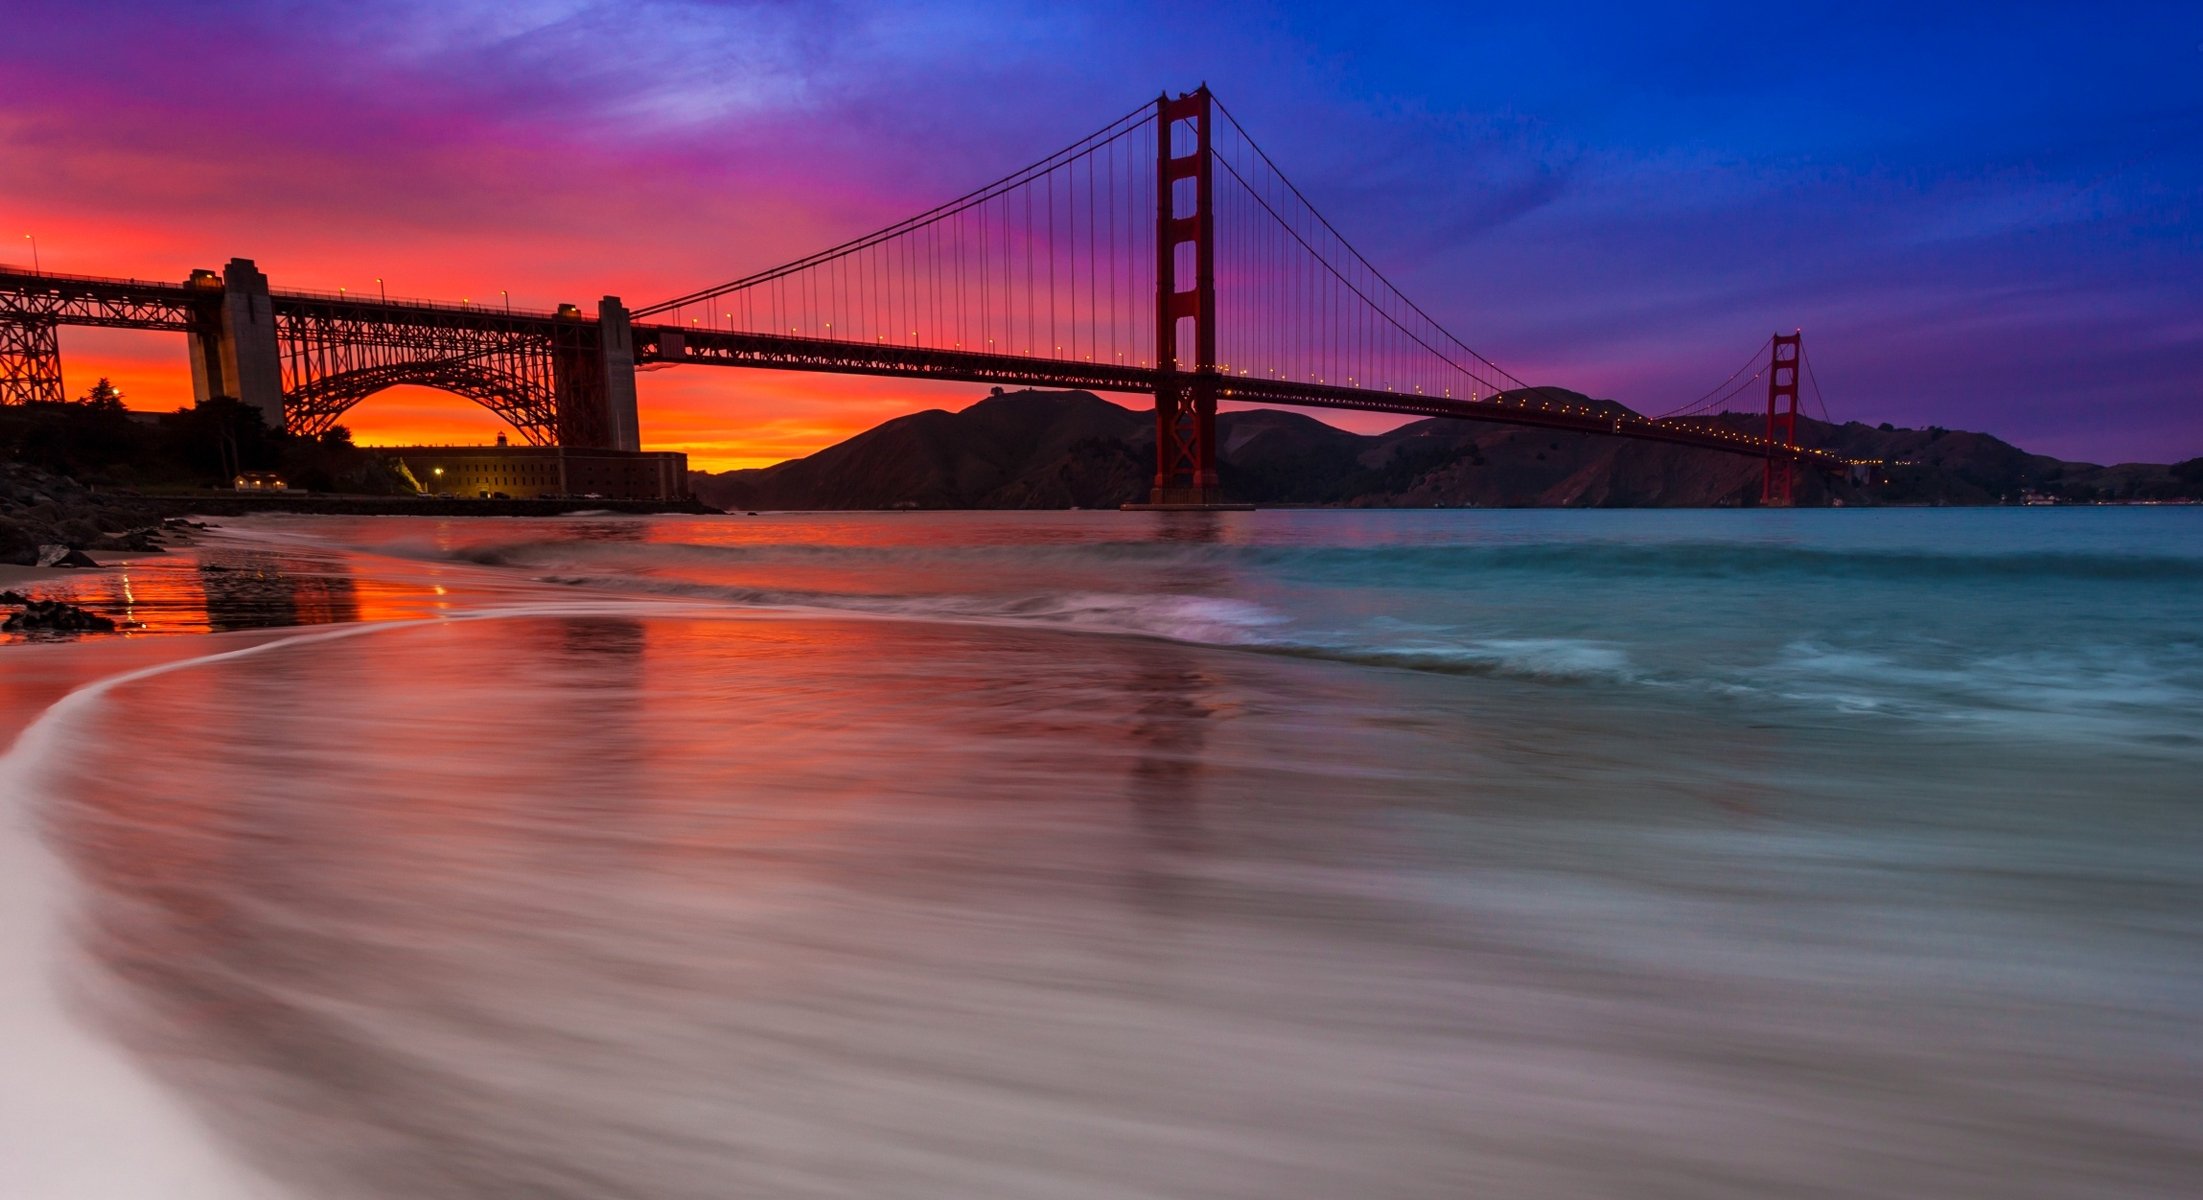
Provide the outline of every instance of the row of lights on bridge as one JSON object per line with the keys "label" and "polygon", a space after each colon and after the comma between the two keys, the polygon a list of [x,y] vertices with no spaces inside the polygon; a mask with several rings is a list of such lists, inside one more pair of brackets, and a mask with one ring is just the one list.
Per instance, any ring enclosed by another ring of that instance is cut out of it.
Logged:
{"label": "row of lights on bridge", "polygon": [[[1767,443],[1768,439],[1745,435],[1722,429],[1699,428],[1698,432],[1742,443]],[[1558,406],[1559,411],[1572,415],[1595,416],[1607,415],[1582,406],[1563,404]],[[1624,423],[1658,425],[1664,422],[1644,418],[1612,415],[1617,431]],[[23,236],[30,245],[34,271],[42,273],[42,266],[34,234],[26,232]],[[384,277],[376,277],[379,299],[387,304],[387,290]],[[506,313],[512,311],[509,290],[499,289]],[[1880,460],[1837,460],[1853,465],[1879,465]],[[1543,411],[1554,411],[1555,405],[1541,400],[1538,407]],[[1812,450],[1813,455],[1834,459],[1838,457],[1824,451]],[[1511,402],[1519,406],[1526,406],[1528,400],[1517,398]],[[1314,376],[1312,380],[1321,386],[1326,382],[1321,376]],[[471,306],[471,297],[462,297],[462,306]],[[920,331],[912,330],[910,335],[915,345]],[[798,327],[789,327],[790,335],[800,336]],[[1481,397],[1472,391],[1471,402],[1481,402]],[[339,286],[339,296],[348,296],[348,289]],[[700,326],[700,319],[691,317],[692,327]],[[729,311],[726,316],[731,325],[735,315]],[[1424,394],[1423,386],[1416,385],[1416,394]],[[832,326],[829,322],[824,324],[830,338]],[[1354,377],[1350,376],[1346,380],[1349,387],[1355,383]],[[1450,387],[1443,392],[1446,398],[1452,398]],[[995,344],[994,339],[987,339],[990,351]],[[1242,368],[1239,375],[1246,376],[1251,372]],[[884,345],[886,336],[881,335],[877,340]],[[1122,359],[1124,353],[1119,351],[1115,357]],[[1229,363],[1222,368],[1229,374]],[[1056,345],[1056,352],[1060,353],[1063,347]],[[1500,394],[1495,393],[1494,400],[1500,400]],[[961,341],[955,345],[961,350]],[[1395,390],[1388,385],[1387,391]]]}
{"label": "row of lights on bridge", "polygon": [[[376,277],[375,281],[378,288],[378,296],[382,302],[387,303],[387,295],[383,277]],[[348,289],[340,285],[338,292],[341,297],[348,297]]]}
{"label": "row of lights on bridge", "polygon": [[[384,277],[375,277],[379,300],[384,303],[388,302],[386,283]],[[509,290],[501,289],[499,291],[504,310],[509,314],[512,310]],[[337,289],[340,297],[348,298],[349,294],[348,288],[341,286]],[[471,308],[471,297],[462,297],[460,305]]]}
{"label": "row of lights on bridge", "polygon": [[[1664,422],[1639,417],[1604,413],[1586,406],[1540,401],[1537,407],[1542,411],[1555,411],[1575,416],[1611,418],[1617,431],[1625,424],[1656,426]],[[1773,444],[1766,439],[1719,429],[1698,429],[1700,433],[1749,444]],[[1493,400],[1527,408],[1529,400],[1519,397],[1507,400],[1496,391]],[[1311,374],[1311,380],[1321,386],[1327,382],[1323,377]],[[799,327],[791,326],[788,331],[791,336],[802,336]],[[1483,402],[1480,393],[1472,392],[1471,402]],[[831,338],[832,322],[825,322],[826,337]],[[690,317],[691,327],[700,327],[700,318]],[[1807,451],[1821,457],[1836,457],[1821,451]],[[1416,395],[1426,394],[1423,385],[1415,385]],[[879,344],[886,344],[886,335],[878,335],[875,340]],[[915,343],[920,335],[918,330],[912,330],[910,335]],[[1354,386],[1355,377],[1347,376],[1347,386]],[[736,315],[729,311],[726,316],[731,325]],[[1230,374],[1230,364],[1220,364],[1225,373]],[[1251,374],[1250,369],[1241,369],[1239,373],[1243,377]],[[1444,388],[1444,398],[1452,399],[1452,392]],[[987,339],[991,351],[995,339]],[[958,340],[954,348],[961,349],[963,344]],[[1121,351],[1115,356],[1121,360],[1125,356]],[[1055,348],[1059,354],[1063,348],[1058,344]],[[1854,460],[1840,460],[1858,465]],[[1385,390],[1395,391],[1389,384]],[[1088,355],[1086,361],[1092,362],[1092,356]]]}

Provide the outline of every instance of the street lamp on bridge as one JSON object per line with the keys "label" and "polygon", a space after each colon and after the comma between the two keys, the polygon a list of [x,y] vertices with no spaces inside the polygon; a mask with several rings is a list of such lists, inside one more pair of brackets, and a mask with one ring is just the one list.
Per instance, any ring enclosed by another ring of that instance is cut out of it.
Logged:
{"label": "street lamp on bridge", "polygon": [[39,257],[35,237],[29,233],[24,233],[24,237],[30,244],[33,256],[34,272],[42,274],[42,268],[39,263]]}

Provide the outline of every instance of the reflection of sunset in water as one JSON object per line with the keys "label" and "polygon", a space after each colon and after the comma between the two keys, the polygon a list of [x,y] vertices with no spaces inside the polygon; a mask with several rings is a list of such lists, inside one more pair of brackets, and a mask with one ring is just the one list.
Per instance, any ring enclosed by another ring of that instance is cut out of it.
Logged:
{"label": "reflection of sunset in water", "polygon": [[63,599],[113,617],[125,635],[200,632],[403,618],[430,610],[418,585],[385,581],[360,583],[338,562],[255,552],[187,551],[157,559],[139,559],[102,570],[41,579],[28,586],[41,598]]}
{"label": "reflection of sunset in water", "polygon": [[[198,633],[323,624],[414,619],[451,611],[455,587],[496,591],[501,581],[465,564],[425,561],[386,563],[385,570],[361,573],[346,554],[309,546],[273,548],[261,542],[232,543],[218,531],[171,553],[125,559],[103,569],[48,573],[13,586],[39,598],[69,601],[115,619],[123,635]],[[0,641],[42,640],[34,635],[0,634]]]}
{"label": "reflection of sunset in water", "polygon": [[[2050,1200],[2075,1164],[2147,1196],[2188,1175],[2198,1144],[2165,1117],[2199,1064],[2186,1034],[2197,851],[2185,706],[2056,705],[2135,655],[2111,644],[2051,671],[2068,640],[2146,638],[2166,696],[2203,677],[2175,648],[2195,570],[2147,542],[2115,571],[2071,572],[2067,610],[2016,604],[1989,586],[2010,569],[1946,555],[1932,580],[1879,545],[1794,548],[1795,527],[1765,522],[1735,566],[1736,514],[1601,515],[1593,538],[1555,514],[1239,514],[1220,519],[1070,513],[240,522],[187,551],[65,581],[132,607],[146,631],[215,631],[11,646],[0,702],[34,709],[76,683],[167,660],[28,732],[15,779],[75,878],[71,994],[287,1200],[659,1197],[1081,1194],[1458,1197],[1511,1177],[1521,1196],[1883,1194],[1889,1161],[1996,1196]],[[2102,611],[2115,594],[2121,620],[2043,632],[2047,611]],[[2031,635],[2026,689],[1982,684]],[[1988,639],[1996,653],[1933,674],[1934,650]],[[1841,608],[1800,585],[1843,558]],[[1738,598],[1781,625],[1705,621]],[[1835,647],[1904,664],[1850,675]],[[2067,531],[2103,555],[2101,525]]]}

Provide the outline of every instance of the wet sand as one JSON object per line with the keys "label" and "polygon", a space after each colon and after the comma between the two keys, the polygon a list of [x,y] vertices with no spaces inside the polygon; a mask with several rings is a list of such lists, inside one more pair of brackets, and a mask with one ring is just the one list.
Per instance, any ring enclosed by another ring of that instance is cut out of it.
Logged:
{"label": "wet sand", "polygon": [[[1581,1197],[2180,1196],[2203,1164],[2196,869],[2191,563],[2144,540],[2120,557],[2080,527],[2081,551],[1969,550],[1858,545],[1851,529],[1590,517],[1277,515],[1191,527],[1049,514],[936,519],[274,525],[204,549],[205,563],[133,573],[129,595],[148,628],[229,632],[28,647],[23,704],[85,676],[66,656],[267,643],[264,649],[118,685],[10,760],[78,910],[60,950],[76,1014],[116,1044],[232,1168],[312,1200],[727,1196]],[[1735,605],[1785,621],[1773,636],[1702,617]]]}

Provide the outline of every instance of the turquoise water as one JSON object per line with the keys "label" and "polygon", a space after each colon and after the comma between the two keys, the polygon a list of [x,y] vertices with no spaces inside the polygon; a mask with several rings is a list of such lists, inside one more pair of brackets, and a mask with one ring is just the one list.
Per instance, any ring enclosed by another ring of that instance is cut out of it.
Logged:
{"label": "turquoise water", "polygon": [[[2194,745],[2196,700],[2203,695],[2203,513],[2177,509],[1718,512],[1284,513],[1164,519],[1127,537],[1129,516],[1056,514],[758,518],[754,523],[668,522],[643,533],[616,524],[550,543],[473,530],[440,535],[438,552],[531,571],[537,578],[726,601],[1099,630],[1427,670],[1629,685],[1680,703],[1783,703],[1802,716],[1827,711],[2169,745]],[[410,534],[373,531],[408,554]]]}
{"label": "turquoise water", "polygon": [[282,1196],[2178,1196],[2203,1172],[2203,814],[2203,511],[2037,509],[1771,512],[1267,512],[1248,514],[886,514],[479,521],[272,519],[233,523],[191,556],[76,581],[77,593],[159,632],[213,629],[204,656],[84,693],[27,732],[0,777],[59,858],[56,887],[75,908],[62,973],[79,1012],[150,1077],[237,1175]]}

